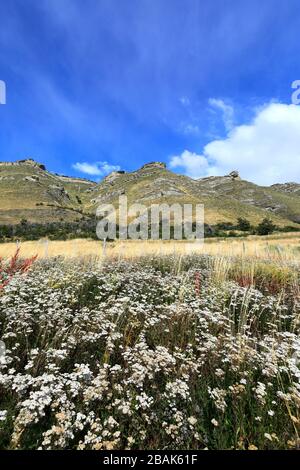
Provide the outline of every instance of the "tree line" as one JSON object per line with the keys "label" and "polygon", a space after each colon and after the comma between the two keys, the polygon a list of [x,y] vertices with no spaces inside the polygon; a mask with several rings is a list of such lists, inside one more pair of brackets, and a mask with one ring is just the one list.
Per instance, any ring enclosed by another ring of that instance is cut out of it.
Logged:
{"label": "tree line", "polygon": [[[15,241],[38,240],[46,237],[51,240],[65,240],[79,238],[86,238],[97,239],[96,229],[97,223],[97,218],[76,219],[74,222],[66,222],[32,223],[24,219],[18,224],[12,225],[0,225],[0,242]],[[213,225],[205,224],[204,229],[205,237],[236,237],[256,234],[259,235],[268,235],[276,231],[286,232],[300,230],[293,226],[277,227],[270,218],[265,217],[258,225],[254,226],[245,218],[238,218],[236,223],[228,222],[224,222]],[[171,240],[174,232],[171,226]],[[118,236],[118,228],[117,230],[117,238]]]}

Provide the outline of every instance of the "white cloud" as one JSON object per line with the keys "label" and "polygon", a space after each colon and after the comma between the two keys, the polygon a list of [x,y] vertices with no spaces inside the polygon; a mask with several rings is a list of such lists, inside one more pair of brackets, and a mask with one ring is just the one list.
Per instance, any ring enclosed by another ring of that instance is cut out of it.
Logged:
{"label": "white cloud", "polygon": [[72,167],[76,170],[89,175],[94,176],[104,176],[112,172],[112,171],[116,171],[120,170],[120,166],[116,165],[111,165],[106,162],[97,162],[93,163],[83,162],[78,162],[72,165]]}
{"label": "white cloud", "polygon": [[233,107],[227,104],[222,100],[220,99],[210,98],[209,101],[209,105],[222,111],[222,116],[224,124],[226,130],[229,131],[233,128],[234,115],[234,111]]}
{"label": "white cloud", "polygon": [[169,164],[171,168],[183,168],[186,175],[193,178],[197,178],[202,176],[207,172],[209,168],[208,163],[205,157],[189,151],[185,149],[180,156],[172,156]]}
{"label": "white cloud", "polygon": [[296,181],[300,182],[300,106],[272,103],[258,110],[256,116],[250,124],[237,126],[230,131],[225,139],[212,141],[205,146],[201,156],[186,150],[179,156],[173,156],[170,161],[170,167],[175,168],[182,168],[186,174],[195,178],[200,176],[223,175],[235,169],[239,171],[242,178],[264,185],[269,185],[277,182]]}

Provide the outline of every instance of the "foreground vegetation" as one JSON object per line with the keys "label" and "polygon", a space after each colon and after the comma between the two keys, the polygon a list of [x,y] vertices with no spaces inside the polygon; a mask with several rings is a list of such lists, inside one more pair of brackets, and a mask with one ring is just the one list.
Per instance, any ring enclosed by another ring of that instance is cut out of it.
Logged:
{"label": "foreground vegetation", "polygon": [[286,449],[299,447],[300,414],[299,265],[292,261],[268,261],[193,254],[189,256],[149,256],[130,261],[102,259],[70,260],[56,258],[35,262],[29,271],[16,270],[0,291],[0,339],[6,344],[6,353],[0,363],[0,448],[5,449],[234,449]]}

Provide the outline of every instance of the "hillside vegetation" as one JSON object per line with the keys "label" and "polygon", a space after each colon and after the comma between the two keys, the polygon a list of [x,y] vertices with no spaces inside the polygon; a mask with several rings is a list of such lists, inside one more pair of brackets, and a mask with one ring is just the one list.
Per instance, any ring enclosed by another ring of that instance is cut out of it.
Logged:
{"label": "hillside vegetation", "polygon": [[31,159],[12,163],[0,162],[0,224],[16,224],[24,219],[30,222],[43,223],[81,220],[94,218],[97,207],[102,203],[112,203],[117,204],[119,196],[125,194],[129,203],[138,202],[149,206],[154,203],[201,203],[205,205],[205,220],[207,224],[215,224],[225,222],[235,222],[238,217],[247,218],[253,225],[257,225],[267,215],[279,226],[299,226],[300,218],[300,210],[299,185],[292,183],[285,185],[278,184],[271,187],[261,187],[241,179],[235,171],[224,177],[212,177],[195,180],[185,176],[176,174],[166,169],[163,163],[156,162],[144,165],[141,169],[130,173],[122,172],[115,172],[105,178],[98,184],[88,180],[58,175],[47,171],[43,165]]}

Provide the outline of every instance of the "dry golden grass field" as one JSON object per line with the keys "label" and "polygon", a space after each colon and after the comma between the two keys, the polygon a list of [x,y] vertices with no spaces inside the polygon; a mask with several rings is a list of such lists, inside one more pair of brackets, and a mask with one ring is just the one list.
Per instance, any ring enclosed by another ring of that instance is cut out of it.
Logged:
{"label": "dry golden grass field", "polygon": [[[253,236],[245,238],[207,239],[202,243],[189,243],[182,241],[135,241],[131,240],[111,242],[104,244],[101,240],[97,241],[85,239],[79,239],[64,241],[52,241],[44,240],[23,242],[19,244],[21,256],[27,257],[36,255],[40,258],[62,256],[67,258],[84,257],[130,259],[144,256],[179,255],[194,253],[222,256],[236,256],[285,261],[300,261],[300,232],[295,233],[275,234],[263,237]],[[13,255],[16,250],[16,243],[6,243],[0,245],[0,256],[4,258]]]}

